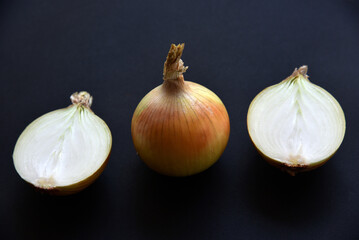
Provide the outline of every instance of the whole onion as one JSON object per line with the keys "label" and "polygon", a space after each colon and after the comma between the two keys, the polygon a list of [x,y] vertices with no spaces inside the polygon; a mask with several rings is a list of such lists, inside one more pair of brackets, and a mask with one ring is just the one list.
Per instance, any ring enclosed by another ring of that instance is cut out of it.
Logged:
{"label": "whole onion", "polygon": [[184,44],[177,45],[172,44],[170,49],[164,66],[163,79],[163,84],[150,91],[141,101],[138,105],[133,116],[131,129],[134,145],[141,159],[152,169],[162,174],[172,176],[186,176],[198,173],[208,168],[216,162],[223,152],[228,142],[230,130],[230,126],[228,114],[225,107],[220,99],[210,90],[196,83],[184,80],[183,74],[187,69],[181,60]]}

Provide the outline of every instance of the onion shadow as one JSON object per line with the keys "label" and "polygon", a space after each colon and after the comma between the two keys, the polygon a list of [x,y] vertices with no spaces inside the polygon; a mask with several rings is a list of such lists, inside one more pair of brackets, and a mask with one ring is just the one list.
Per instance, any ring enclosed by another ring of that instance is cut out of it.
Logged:
{"label": "onion shadow", "polygon": [[325,218],[330,215],[331,204],[335,193],[333,186],[338,185],[334,182],[338,181],[336,172],[333,165],[329,162],[317,169],[310,172],[299,173],[295,177],[279,170],[265,162],[253,148],[252,150],[248,150],[247,155],[249,160],[244,178],[247,183],[242,195],[249,208],[256,213],[269,218],[273,220],[297,227],[301,225],[305,225],[316,220]]}
{"label": "onion shadow", "polygon": [[155,236],[159,239],[183,239],[202,231],[201,229],[206,227],[201,225],[204,216],[203,213],[207,213],[211,211],[209,208],[214,205],[215,200],[213,196],[220,191],[221,185],[220,176],[221,166],[217,161],[213,166],[201,173],[192,176],[184,177],[170,177],[161,175],[142,165],[141,172],[137,175],[141,176],[135,184],[136,192],[134,196],[134,213],[136,216],[136,228],[141,229],[143,237],[150,236]]}
{"label": "onion shadow", "polygon": [[43,193],[37,192],[33,189],[25,184],[23,185],[23,189],[19,192],[16,204],[14,215],[16,234],[21,239],[66,239],[70,236],[81,236],[81,232],[85,231],[91,225],[99,211],[99,207],[101,200],[105,194],[101,178],[98,178],[92,185],[80,192],[69,196],[53,196]]}

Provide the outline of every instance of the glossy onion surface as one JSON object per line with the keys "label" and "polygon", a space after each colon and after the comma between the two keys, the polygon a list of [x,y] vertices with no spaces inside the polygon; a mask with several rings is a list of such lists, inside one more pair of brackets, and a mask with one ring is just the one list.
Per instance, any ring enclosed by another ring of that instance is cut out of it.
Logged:
{"label": "glossy onion surface", "polygon": [[222,102],[213,92],[202,86],[193,82],[185,81],[182,79],[179,84],[165,80],[164,84],[154,89],[143,98],[135,110],[132,121],[132,135],[134,144],[137,151],[142,160],[152,169],[164,175],[177,176],[188,176],[202,171],[206,169],[216,162],[223,152],[227,144],[230,130],[229,118],[225,107]]}

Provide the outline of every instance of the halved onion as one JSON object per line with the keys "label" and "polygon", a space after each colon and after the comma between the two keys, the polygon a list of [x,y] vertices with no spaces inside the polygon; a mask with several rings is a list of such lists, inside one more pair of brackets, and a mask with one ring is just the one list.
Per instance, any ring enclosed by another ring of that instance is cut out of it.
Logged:
{"label": "halved onion", "polygon": [[65,195],[77,192],[85,188],[93,182],[102,172],[109,156],[112,144],[112,138],[110,130],[104,121],[94,114],[90,108],[92,101],[92,97],[86,92],[74,93],[71,98],[73,104],[66,108],[53,111],[42,116],[35,120],[26,128],[20,136],[16,144],[13,155],[14,164],[17,171],[22,178],[29,183],[40,189],[53,194]]}
{"label": "halved onion", "polygon": [[310,82],[307,75],[307,66],[303,66],[294,70],[293,74],[278,84],[272,86],[267,88],[258,94],[251,103],[248,111],[247,120],[247,124],[250,137],[261,155],[271,164],[281,168],[289,173],[293,175],[298,172],[311,170],[322,165],[333,156],[343,141],[346,126],[344,113],[341,107],[334,97],[322,88]]}

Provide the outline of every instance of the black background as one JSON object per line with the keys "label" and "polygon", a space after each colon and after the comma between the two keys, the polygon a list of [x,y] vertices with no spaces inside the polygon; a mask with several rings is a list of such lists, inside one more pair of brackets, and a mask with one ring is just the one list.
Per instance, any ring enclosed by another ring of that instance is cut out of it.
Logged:
{"label": "black background", "polygon": [[[359,73],[359,2],[355,0],[291,1],[280,0],[263,1],[248,0],[238,1],[197,1],[193,0],[171,1],[120,1],[101,0],[65,1],[44,0],[40,1],[0,1],[0,124],[1,128],[0,151],[0,238],[15,239],[281,239],[359,239],[359,117],[358,113]],[[184,78],[199,83],[214,91],[226,105],[231,121],[231,134],[228,146],[220,160],[208,170],[195,176],[184,178],[164,177],[148,169],[137,156],[131,140],[130,125],[132,115],[141,98],[153,88],[162,83],[162,68],[170,43],[186,43],[183,59],[189,68]],[[343,144],[337,153],[326,165],[314,171],[291,177],[268,165],[256,152],[249,139],[246,127],[246,114],[250,102],[259,91],[282,80],[302,64],[308,64],[310,80],[328,90],[340,103],[346,115],[347,129]],[[18,136],[31,121],[45,113],[69,105],[72,92],[86,90],[94,96],[93,111],[108,123],[113,135],[113,146],[111,158],[103,174],[91,187],[75,195],[66,197],[52,197],[36,192],[20,178],[13,167],[12,152]]]}

